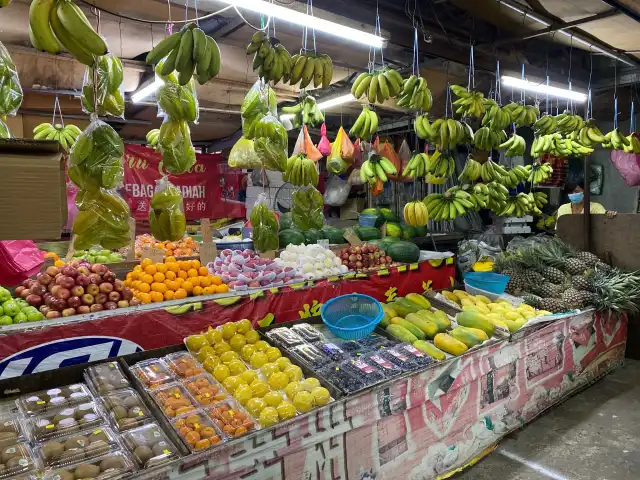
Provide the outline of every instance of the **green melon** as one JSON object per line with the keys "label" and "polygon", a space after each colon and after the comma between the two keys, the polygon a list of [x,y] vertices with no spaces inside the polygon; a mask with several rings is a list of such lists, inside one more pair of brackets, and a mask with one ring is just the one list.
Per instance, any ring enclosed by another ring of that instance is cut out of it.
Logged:
{"label": "green melon", "polygon": [[403,238],[402,237],[402,227],[397,223],[387,223],[386,226],[386,233],[387,237]]}
{"label": "green melon", "polygon": [[391,243],[387,249],[387,254],[391,257],[394,262],[411,263],[418,262],[420,255],[420,250],[418,246],[411,242],[405,241]]}
{"label": "green melon", "polygon": [[311,229],[303,233],[303,235],[305,239],[305,243],[308,244],[316,244],[318,240],[325,238],[323,232],[319,230],[315,229]]}
{"label": "green melon", "polygon": [[328,239],[331,244],[343,244],[347,242],[343,237],[344,233],[344,229],[341,229],[329,226],[325,226],[322,231],[324,238]]}
{"label": "green melon", "polygon": [[284,248],[290,244],[297,245],[301,245],[305,243],[305,237],[301,232],[291,229],[279,231],[279,240],[280,248]]}
{"label": "green melon", "polygon": [[290,229],[293,227],[293,223],[292,216],[291,212],[286,212],[288,213],[285,213],[280,216],[279,225],[279,229],[280,231]]}
{"label": "green melon", "polygon": [[416,237],[416,234],[415,227],[410,226],[403,223],[402,228],[402,238],[406,240],[408,240],[414,237]]}

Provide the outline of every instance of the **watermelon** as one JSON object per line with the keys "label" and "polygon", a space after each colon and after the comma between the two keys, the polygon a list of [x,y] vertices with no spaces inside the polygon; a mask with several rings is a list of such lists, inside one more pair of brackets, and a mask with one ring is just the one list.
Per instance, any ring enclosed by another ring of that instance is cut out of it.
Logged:
{"label": "watermelon", "polygon": [[388,246],[386,254],[391,257],[394,262],[411,263],[417,262],[420,257],[420,250],[418,246],[411,242],[405,241],[398,241],[400,242],[395,242]]}
{"label": "watermelon", "polygon": [[391,209],[385,208],[380,208],[380,212],[384,217],[387,222],[399,222],[400,220],[392,211]]}
{"label": "watermelon", "polygon": [[343,244],[347,242],[343,237],[344,233],[344,229],[341,229],[329,226],[325,226],[322,231],[324,238],[328,239],[331,244]]}
{"label": "watermelon", "polygon": [[374,227],[355,227],[354,230],[359,239],[363,241],[367,241],[381,238],[381,234],[380,230]]}
{"label": "watermelon", "polygon": [[418,226],[414,227],[416,235],[416,237],[423,237],[427,235],[427,227],[425,226]]}
{"label": "watermelon", "polygon": [[393,237],[389,237],[387,236],[382,240],[384,245],[384,249],[387,250],[388,250],[389,246],[395,243],[403,241],[401,239]]}
{"label": "watermelon", "polygon": [[367,242],[366,245],[373,245],[377,246],[380,250],[386,250],[387,247],[385,243],[385,239],[375,239]]}
{"label": "watermelon", "polygon": [[305,239],[305,243],[308,244],[316,244],[318,240],[325,238],[323,232],[319,230],[315,229],[311,229],[303,233],[303,235]]}
{"label": "watermelon", "polygon": [[402,238],[402,229],[398,223],[389,223],[389,221],[386,225],[386,235],[389,237]]}
{"label": "watermelon", "polygon": [[304,235],[300,232],[296,230],[291,229],[287,229],[279,232],[279,240],[280,248],[285,248],[288,244],[298,245],[302,245],[305,243],[305,239]]}
{"label": "watermelon", "polygon": [[279,229],[280,231],[289,229],[293,227],[292,214],[289,212],[282,214],[280,217],[279,225]]}
{"label": "watermelon", "polygon": [[403,223],[402,228],[402,238],[406,240],[408,240],[414,237],[416,237],[416,234],[415,227],[410,226]]}

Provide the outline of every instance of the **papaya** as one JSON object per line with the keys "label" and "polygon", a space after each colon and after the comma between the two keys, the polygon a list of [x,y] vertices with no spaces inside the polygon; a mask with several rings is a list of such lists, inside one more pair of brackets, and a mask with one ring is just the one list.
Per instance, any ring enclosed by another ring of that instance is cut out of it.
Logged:
{"label": "papaya", "polygon": [[451,323],[446,315],[444,319],[440,316],[435,315],[435,313],[427,310],[420,310],[418,313],[421,317],[437,326],[439,332],[443,333],[451,327]]}
{"label": "papaya", "polygon": [[418,339],[424,340],[426,337],[425,333],[418,327],[409,321],[399,317],[395,317],[391,319],[391,324],[399,325],[401,326],[413,334]]}
{"label": "papaya", "polygon": [[412,344],[419,339],[409,331],[401,326],[396,324],[391,324],[386,327],[386,331],[403,342]]}
{"label": "papaya", "polygon": [[434,345],[441,350],[454,356],[458,356],[466,352],[468,349],[466,345],[460,341],[447,334],[443,333],[440,333],[435,336],[434,341]]}
{"label": "papaya", "polygon": [[398,297],[393,304],[393,309],[397,312],[398,316],[403,318],[410,313],[417,313],[421,308],[412,302],[407,300],[403,297]]}
{"label": "papaya", "polygon": [[422,340],[418,340],[413,343],[414,347],[433,358],[433,359],[441,361],[446,359],[446,354],[441,350],[431,343],[427,341]]}
{"label": "papaya", "polygon": [[405,296],[406,299],[417,305],[422,309],[429,310],[431,307],[431,303],[422,295],[415,293],[410,293]]}
{"label": "papaya", "polygon": [[399,316],[391,304],[385,304],[387,305],[382,305],[382,308],[385,313],[391,318],[398,316]]}
{"label": "papaya", "polygon": [[456,315],[456,321],[459,325],[467,327],[476,328],[484,331],[489,336],[493,336],[495,332],[495,326],[485,315],[475,311],[464,311]]}
{"label": "papaya", "polygon": [[468,327],[457,327],[460,328],[465,328],[478,337],[483,342],[489,339],[488,335],[482,330],[476,328]]}
{"label": "papaya", "polygon": [[379,323],[380,326],[384,328],[385,328],[392,323],[390,323],[391,317],[389,317],[387,313],[383,313],[383,316]]}
{"label": "papaya", "polygon": [[482,340],[475,334],[469,330],[465,327],[457,327],[449,332],[450,336],[466,345],[467,348],[471,348],[482,343]]}
{"label": "papaya", "polygon": [[406,321],[408,321],[420,329],[427,337],[432,339],[438,332],[438,327],[436,324],[426,320],[417,313],[409,313],[405,318]]}

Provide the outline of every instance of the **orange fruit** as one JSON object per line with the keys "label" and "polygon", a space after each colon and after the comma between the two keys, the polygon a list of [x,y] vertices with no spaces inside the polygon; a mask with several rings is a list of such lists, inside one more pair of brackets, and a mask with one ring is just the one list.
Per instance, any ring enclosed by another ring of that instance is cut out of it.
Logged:
{"label": "orange fruit", "polygon": [[142,266],[140,265],[136,265],[133,270],[135,272],[142,272],[143,270]]}
{"label": "orange fruit", "polygon": [[165,279],[165,275],[162,273],[158,272],[153,275],[153,278],[155,282],[163,282]]}
{"label": "orange fruit", "polygon": [[158,273],[166,273],[168,269],[166,265],[161,263],[155,265]]}
{"label": "orange fruit", "polygon": [[138,296],[139,299],[142,303],[147,304],[151,302],[151,297],[149,293],[139,293]]}
{"label": "orange fruit", "polygon": [[142,260],[141,265],[143,268],[149,266],[153,264],[153,261],[149,258],[144,258],[146,259]]}
{"label": "orange fruit", "polygon": [[200,276],[208,276],[209,274],[208,268],[204,266],[202,266],[198,268],[198,272]]}
{"label": "orange fruit", "polygon": [[194,286],[193,291],[193,295],[198,296],[196,295],[201,295],[204,293],[204,289],[202,287],[198,286]]}
{"label": "orange fruit", "polygon": [[175,280],[177,276],[176,273],[170,270],[165,273],[165,278],[168,280]]}
{"label": "orange fruit", "polygon": [[199,286],[201,286],[201,277],[195,276],[196,277],[191,277],[187,280],[192,283],[194,287]]}
{"label": "orange fruit", "polygon": [[174,294],[174,299],[183,299],[187,297],[187,293],[184,289],[180,288],[176,290]]}
{"label": "orange fruit", "polygon": [[218,286],[222,284],[222,280],[221,277],[217,276],[218,275],[213,275],[212,278],[212,282],[213,284]]}
{"label": "orange fruit", "polygon": [[164,295],[161,293],[154,291],[149,294],[152,302],[160,302],[164,300]]}
{"label": "orange fruit", "polygon": [[191,260],[191,268],[195,269],[199,269],[201,266],[201,264],[199,260]]}
{"label": "orange fruit", "polygon": [[179,289],[181,284],[176,281],[167,280],[166,282],[165,280],[165,284],[169,290],[175,291]]}
{"label": "orange fruit", "polygon": [[201,276],[200,279],[200,286],[205,287],[209,287],[212,283],[212,279],[208,276]]}
{"label": "orange fruit", "polygon": [[188,271],[187,272],[189,277],[197,277],[198,275],[198,271],[195,269],[188,269]]}
{"label": "orange fruit", "polygon": [[226,293],[229,291],[229,287],[225,284],[221,284],[221,285],[216,286],[216,293]]}
{"label": "orange fruit", "polygon": [[176,258],[172,256],[167,256],[165,259],[165,263],[171,263],[176,262]]}
{"label": "orange fruit", "polygon": [[138,290],[139,290],[144,293],[149,293],[151,289],[151,288],[150,284],[146,283],[140,283]]}
{"label": "orange fruit", "polygon": [[180,286],[184,283],[185,279],[180,277],[178,277],[177,279],[176,277],[175,283],[176,281],[179,286]]}
{"label": "orange fruit", "polygon": [[178,277],[183,279],[187,279],[188,277],[187,271],[183,270],[180,270],[178,273]]}
{"label": "orange fruit", "polygon": [[145,273],[149,274],[150,275],[154,275],[157,271],[155,265],[146,265],[144,269]]}
{"label": "orange fruit", "polygon": [[180,271],[179,266],[177,262],[172,262],[167,264],[168,272],[166,273],[171,272],[176,273]]}
{"label": "orange fruit", "polygon": [[168,289],[166,285],[164,283],[154,282],[151,286],[151,290],[155,292],[163,293],[167,291]]}
{"label": "orange fruit", "polygon": [[179,262],[180,269],[186,271],[190,269],[191,267],[191,265],[189,261],[179,261],[178,264]]}
{"label": "orange fruit", "polygon": [[192,283],[189,281],[184,281],[181,287],[188,292],[190,292],[192,291],[194,287]]}
{"label": "orange fruit", "polygon": [[174,297],[174,291],[170,290],[166,290],[168,291],[164,292],[164,299],[167,300],[172,300]]}
{"label": "orange fruit", "polygon": [[141,282],[149,284],[153,283],[153,276],[149,274],[143,274],[140,279],[141,281]]}
{"label": "orange fruit", "polygon": [[139,287],[141,283],[139,280],[135,280],[131,282],[131,288],[136,289],[136,290],[140,288]]}
{"label": "orange fruit", "polygon": [[133,275],[133,272],[128,272],[126,275],[126,279],[129,280],[131,280]]}
{"label": "orange fruit", "polygon": [[207,295],[216,293],[216,287],[214,286],[208,286],[204,288],[204,294],[208,294]]}
{"label": "orange fruit", "polygon": [[133,282],[129,279],[128,279],[123,282],[125,286],[126,287],[132,288],[131,287],[131,283]]}

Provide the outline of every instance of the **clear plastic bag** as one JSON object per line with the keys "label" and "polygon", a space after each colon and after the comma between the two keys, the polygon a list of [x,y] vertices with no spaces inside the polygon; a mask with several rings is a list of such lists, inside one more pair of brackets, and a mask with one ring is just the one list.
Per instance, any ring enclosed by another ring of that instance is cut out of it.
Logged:
{"label": "clear plastic bag", "polygon": [[72,182],[82,190],[95,191],[101,188],[110,190],[121,186],[124,173],[122,162],[124,150],[124,145],[119,135],[111,126],[95,118],[89,125],[77,138],[71,150],[68,161],[68,174]]}
{"label": "clear plastic bag", "polygon": [[337,134],[336,138],[331,147],[331,151],[327,159],[327,169],[332,173],[337,175],[346,172],[350,165],[344,161],[341,154],[341,149],[343,136],[347,134],[341,127]]}
{"label": "clear plastic bag", "polygon": [[328,156],[331,152],[331,143],[328,138],[326,134],[326,125],[324,122],[321,127],[321,139],[317,147],[319,151],[324,155],[322,156]]}
{"label": "clear plastic bag", "polygon": [[0,41],[0,116],[15,116],[22,103],[23,97],[23,91],[18,76],[16,67],[4,45]]}
{"label": "clear plastic bag", "polygon": [[360,167],[355,167],[351,172],[346,182],[350,185],[360,186],[365,184],[364,183],[360,176]]}
{"label": "clear plastic bag", "polygon": [[[341,206],[347,201],[351,188],[351,184],[338,176],[334,176],[330,177],[325,186],[324,199],[325,204],[332,206]],[[357,175],[357,176],[359,180],[359,175]]]}
{"label": "clear plastic bag", "polygon": [[173,185],[165,175],[161,179],[156,181],[156,187],[155,192],[150,201],[149,221],[151,232],[157,241],[177,241],[184,237],[186,230],[186,219],[184,214],[183,199],[180,189]]}
{"label": "clear plastic bag", "polygon": [[165,77],[165,82],[158,90],[156,96],[158,104],[158,117],[168,116],[172,120],[198,123],[199,115],[199,105],[197,97],[195,81],[192,78],[187,85],[181,86],[178,82],[174,74]]}
{"label": "clear plastic bag", "polygon": [[324,213],[323,215],[324,201],[322,195],[318,190],[313,187],[305,187],[299,189],[292,194],[292,203],[291,212],[294,225],[304,231],[312,229],[320,230],[324,225]]}
{"label": "clear plastic bag", "polygon": [[129,244],[131,240],[129,221],[130,215],[130,209],[125,200],[114,190],[99,189],[95,191],[80,190],[76,196],[76,202],[79,212],[75,219],[73,226],[73,233],[75,237],[73,246],[75,250],[85,250],[99,243],[103,248],[111,250],[123,247]]}
{"label": "clear plastic bag", "polygon": [[268,197],[262,192],[258,197],[252,210],[250,216],[250,220],[253,231],[253,241],[255,249],[259,252],[264,252],[277,250],[279,246],[279,227],[277,219],[274,212],[268,206]]}
{"label": "clear plastic bag", "polygon": [[254,129],[254,149],[265,169],[284,172],[286,168],[288,158],[286,154],[288,145],[288,136],[285,128],[273,114],[269,113],[256,121]]}
{"label": "clear plastic bag", "polygon": [[259,157],[255,152],[253,140],[248,139],[243,136],[235,143],[230,152],[228,160],[229,166],[233,168],[254,169],[262,168],[262,164]]}
{"label": "clear plastic bag", "polygon": [[0,119],[0,139],[7,139],[14,138],[14,137],[8,126],[5,122]]}
{"label": "clear plastic bag", "polygon": [[242,123],[243,135],[248,139],[253,139],[256,125],[265,115],[270,114],[277,118],[277,100],[274,90],[267,85],[259,78],[246,95],[242,103],[241,108]]}
{"label": "clear plastic bag", "polygon": [[196,163],[196,155],[195,150],[191,142],[190,130],[186,120],[176,120],[166,116],[160,130],[158,141],[162,154],[162,167],[171,174],[182,174],[191,168]]}
{"label": "clear plastic bag", "polygon": [[81,98],[82,108],[85,113],[93,113],[97,106],[97,113],[102,116],[106,115],[123,118],[125,110],[123,79],[123,66],[121,60],[116,56],[112,54],[109,54],[97,57],[94,67],[87,67],[84,78]]}

